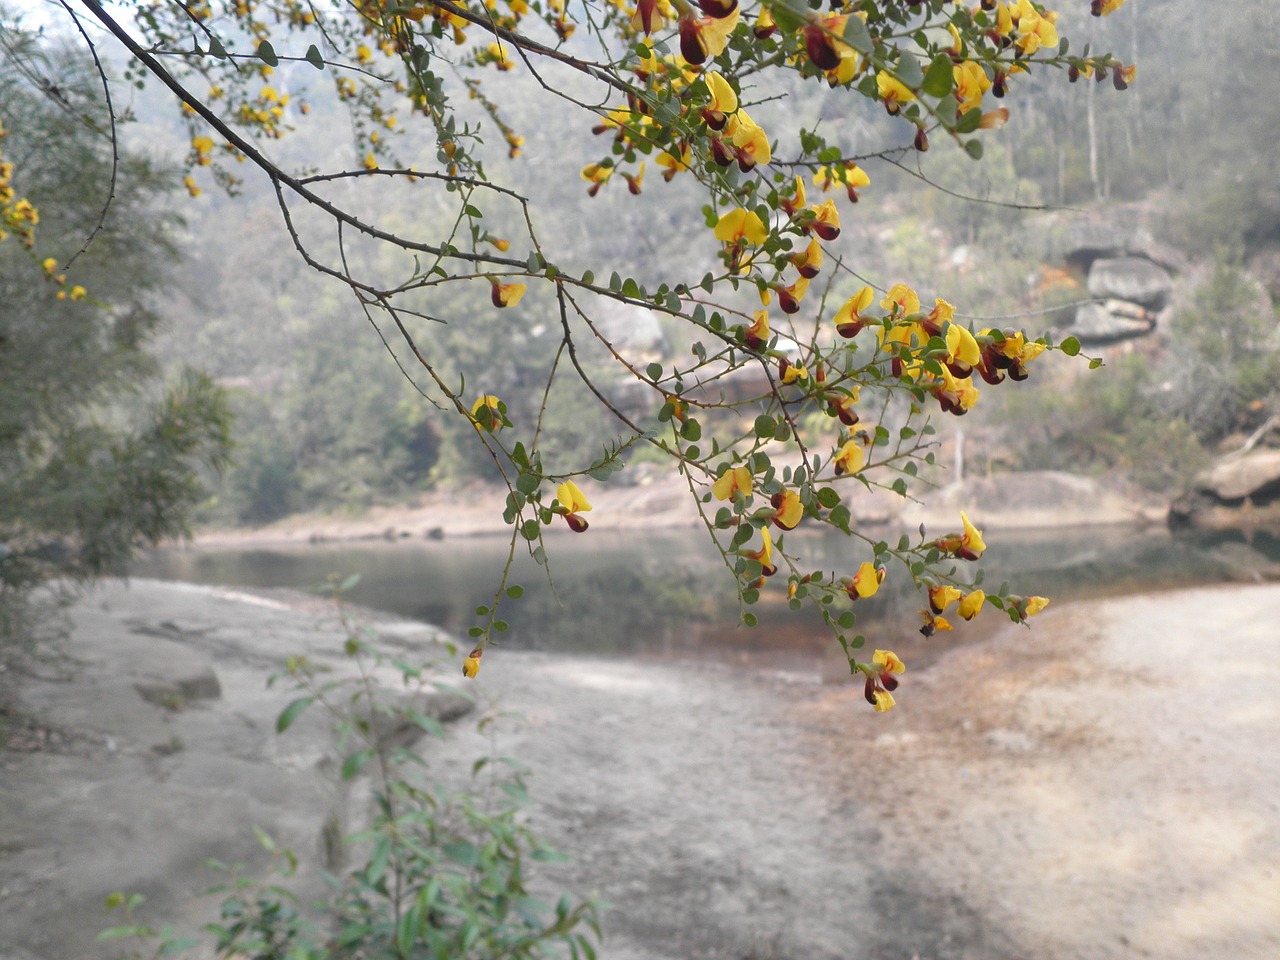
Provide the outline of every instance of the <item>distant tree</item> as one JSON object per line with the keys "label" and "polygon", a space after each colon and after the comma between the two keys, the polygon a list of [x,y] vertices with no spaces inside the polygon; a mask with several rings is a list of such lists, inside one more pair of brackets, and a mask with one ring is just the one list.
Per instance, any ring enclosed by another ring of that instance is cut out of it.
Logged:
{"label": "distant tree", "polygon": [[147,350],[175,251],[167,237],[178,221],[161,204],[172,178],[137,157],[121,153],[101,126],[101,91],[82,49],[59,50],[11,27],[0,34],[0,231],[6,238],[0,245],[0,657],[27,634],[33,591],[52,581],[64,586],[124,570],[137,545],[184,534],[188,511],[203,496],[202,471],[225,465],[229,447],[229,420],[220,390],[200,372],[186,371],[166,388],[157,382],[158,368]]}

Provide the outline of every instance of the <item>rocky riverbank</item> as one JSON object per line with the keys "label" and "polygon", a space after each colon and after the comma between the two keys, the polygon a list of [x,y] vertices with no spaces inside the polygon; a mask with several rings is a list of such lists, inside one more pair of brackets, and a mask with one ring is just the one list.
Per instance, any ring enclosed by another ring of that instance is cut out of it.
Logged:
{"label": "rocky riverbank", "polygon": [[[1271,624],[1280,588],[1230,586],[1049,608],[1031,632],[1011,628],[989,642],[956,649],[925,670],[907,671],[895,711],[872,713],[854,689],[708,665],[493,651],[470,691],[525,715],[524,724],[501,735],[495,749],[531,766],[531,825],[574,857],[546,879],[610,901],[603,956],[617,960],[772,957],[976,960],[1117,960],[1124,958],[1272,960],[1280,950],[1280,757],[1272,743],[1280,712],[1280,654]],[[54,960],[105,955],[92,935],[111,921],[99,905],[113,889],[139,890],[150,897],[144,919],[195,928],[211,907],[198,893],[220,878],[201,866],[205,857],[265,866],[250,826],[259,825],[312,864],[323,862],[350,799],[335,783],[329,734],[318,715],[280,737],[272,725],[289,692],[265,687],[265,678],[292,652],[337,659],[343,635],[325,608],[297,609],[283,599],[145,581],[101,587],[72,611],[72,633],[55,662],[20,687],[24,738],[0,757],[0,958]],[[465,717],[440,741],[422,741],[434,769],[457,772],[496,746]],[[379,641],[416,656],[442,639],[422,624],[382,623]]]}

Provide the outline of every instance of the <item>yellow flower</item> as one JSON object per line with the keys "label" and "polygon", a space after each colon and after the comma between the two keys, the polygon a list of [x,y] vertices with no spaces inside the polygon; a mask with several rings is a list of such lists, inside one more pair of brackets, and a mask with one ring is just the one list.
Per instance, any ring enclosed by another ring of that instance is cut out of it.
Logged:
{"label": "yellow flower", "polygon": [[559,503],[558,512],[563,516],[570,528],[576,532],[584,532],[588,527],[588,522],[578,514],[592,511],[592,506],[578,486],[571,480],[566,480],[557,487],[557,499]]}
{"label": "yellow flower", "polygon": [[804,513],[804,509],[798,494],[793,490],[788,489],[772,496],[771,501],[774,510],[773,521],[776,525],[785,530],[792,530],[799,523]]}
{"label": "yellow flower", "polygon": [[915,291],[904,283],[899,283],[892,286],[880,303],[884,309],[907,316],[919,313],[920,309],[919,298]]}
{"label": "yellow flower", "polygon": [[946,334],[946,342],[948,351],[947,364],[953,364],[958,362],[966,368],[977,367],[981,361],[981,350],[976,339],[969,330],[955,323],[949,323]]}
{"label": "yellow flower", "polygon": [[809,377],[809,372],[805,366],[787,362],[781,373],[781,380],[784,385],[789,385],[801,381],[807,381]]}
{"label": "yellow flower", "polygon": [[844,303],[835,315],[834,320],[838,333],[845,338],[852,338],[863,329],[865,322],[862,312],[868,308],[874,300],[874,290],[869,286],[864,286],[860,291]]}
{"label": "yellow flower", "polygon": [[378,169],[378,164],[375,156],[372,152],[368,152],[363,161],[363,165],[366,170],[372,171]]}
{"label": "yellow flower", "polygon": [[846,587],[846,592],[852,600],[871,598],[877,593],[887,574],[884,567],[876,567],[869,561],[864,561]]}
{"label": "yellow flower", "polygon": [[896,702],[892,695],[887,691],[880,689],[876,689],[872,691],[872,697],[871,701],[874,708],[877,712],[887,712],[895,706]]}
{"label": "yellow flower", "polygon": [[840,448],[833,458],[836,475],[855,474],[861,470],[865,461],[863,447],[860,441],[856,439],[848,439]]}
{"label": "yellow flower", "polygon": [[737,243],[744,240],[748,243],[755,245],[762,244],[769,235],[762,221],[754,212],[738,207],[723,214],[719,219],[714,231],[715,238],[725,243]]}
{"label": "yellow flower", "polygon": [[[786,314],[793,314],[798,312],[802,300],[806,293],[810,282],[803,274],[787,287],[775,287],[780,307]],[[793,382],[798,373],[786,379],[791,367],[788,371],[784,371],[784,383]]]}
{"label": "yellow flower", "polygon": [[656,159],[656,163],[665,169],[663,176],[668,183],[677,173],[689,169],[689,164],[692,158],[691,150],[687,143],[679,146],[679,153],[663,152]]}
{"label": "yellow flower", "polygon": [[49,274],[55,274],[57,267],[57,262],[55,258],[49,257],[42,262],[42,268]]}
{"label": "yellow flower", "polygon": [[519,303],[527,289],[527,285],[523,283],[501,283],[494,281],[491,286],[491,301],[495,307],[502,308],[514,306]]}
{"label": "yellow flower", "polygon": [[1038,596],[1034,596],[1027,599],[1025,617],[1031,617],[1036,615],[1044,609],[1050,602],[1050,599]]}
{"label": "yellow flower", "polygon": [[810,208],[815,215],[814,219],[807,228],[818,234],[821,239],[827,241],[833,241],[840,235],[840,221],[839,214],[833,199],[828,199],[820,205]]}
{"label": "yellow flower", "polygon": [[193,138],[192,145],[196,152],[201,156],[207,156],[212,150],[214,146],[213,140],[206,136],[198,136]]}
{"label": "yellow flower", "polygon": [[866,674],[864,696],[877,712],[886,712],[896,704],[890,692],[898,687],[899,681],[896,675],[905,672],[905,664],[890,650],[875,650],[871,665],[859,665],[859,669]]}
{"label": "yellow flower", "polygon": [[962,618],[968,621],[974,619],[981,610],[986,598],[985,591],[978,589],[967,594],[959,603],[957,611]]}
{"label": "yellow flower", "polygon": [[712,485],[713,496],[718,500],[732,500],[739,492],[744,498],[752,495],[752,476],[750,470],[743,465],[726,470]]}
{"label": "yellow flower", "polygon": [[762,544],[759,550],[753,551],[740,551],[741,556],[757,561],[761,564],[763,576],[771,576],[777,571],[777,567],[772,561],[772,539],[768,526],[761,528]]}
{"label": "yellow flower", "polygon": [[82,300],[86,297],[87,292],[83,286],[76,285],[71,288],[69,294],[70,300],[77,301]]}
{"label": "yellow flower", "polygon": [[991,82],[980,64],[972,61],[965,61],[953,66],[953,76],[955,87],[955,96],[960,101],[959,110],[963,112],[980,107],[984,95],[991,87]]}
{"label": "yellow flower", "polygon": [[960,549],[956,551],[956,555],[964,559],[976,559],[985,551],[986,546],[981,533],[971,522],[964,511],[960,511],[963,528],[963,533],[960,544]]}
{"label": "yellow flower", "polygon": [[[500,399],[493,395],[484,395],[476,400],[471,409],[471,418],[478,428],[491,432],[495,431],[503,426],[504,413]],[[481,409],[489,410],[487,414],[481,415]]]}
{"label": "yellow flower", "polygon": [[771,333],[767,311],[761,310],[754,313],[754,322],[744,330],[744,343],[750,350],[761,350],[766,346],[771,338]]}
{"label": "yellow flower", "polygon": [[193,177],[188,175],[184,177],[183,182],[190,196],[194,198],[200,196],[202,192],[201,188],[196,183]]}
{"label": "yellow flower", "polygon": [[886,71],[882,70],[877,75],[877,90],[889,114],[895,115],[901,110],[901,104],[914,100],[915,96],[914,92],[891,74]]}
{"label": "yellow flower", "polygon": [[758,163],[769,163],[771,159],[771,149],[767,135],[759,125],[755,123],[745,110],[738,110],[728,121],[726,132],[735,148],[739,169],[743,172],[748,172]]}
{"label": "yellow flower", "polygon": [[904,673],[906,669],[905,665],[892,651],[882,650],[876,650],[873,655],[873,663],[878,665],[882,668],[882,672],[898,674]]}
{"label": "yellow flower", "polygon": [[1125,3],[1125,0],[1092,0],[1091,9],[1092,16],[1106,16],[1118,9]]}
{"label": "yellow flower", "polygon": [[790,260],[804,278],[811,279],[819,273],[823,262],[824,256],[822,248],[817,239],[811,239],[805,250],[792,256]]}
{"label": "yellow flower", "polygon": [[738,110],[738,100],[735,92],[721,74],[713,71],[705,74],[705,80],[711,99],[702,112],[702,117],[713,130],[723,129],[729,115]]}
{"label": "yellow flower", "polygon": [[935,614],[942,614],[948,606],[960,598],[962,593],[957,587],[950,585],[935,585],[929,587],[928,592],[930,607]]}
{"label": "yellow flower", "polygon": [[483,654],[483,648],[477,647],[464,659],[463,666],[463,673],[466,678],[475,678],[478,672]]}

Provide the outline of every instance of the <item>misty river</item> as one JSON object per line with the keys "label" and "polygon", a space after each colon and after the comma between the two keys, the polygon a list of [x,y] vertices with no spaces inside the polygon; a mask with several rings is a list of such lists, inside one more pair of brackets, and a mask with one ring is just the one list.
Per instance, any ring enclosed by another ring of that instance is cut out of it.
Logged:
{"label": "misty river", "polygon": [[[818,657],[835,647],[816,610],[788,611],[781,590],[766,590],[753,609],[760,621],[755,630],[739,625],[732,580],[703,532],[690,529],[556,537],[548,542],[552,579],[526,556],[515,567],[512,580],[526,591],[519,600],[503,599],[502,617],[511,627],[493,641],[512,648],[651,658],[704,658],[764,669],[811,672]],[[501,537],[473,537],[448,540],[344,543],[282,549],[210,550],[184,546],[151,552],[133,567],[134,576],[226,586],[309,589],[333,576],[361,575],[348,597],[352,603],[436,624],[461,637],[478,621],[476,607],[491,603],[508,543]],[[982,564],[989,594],[1007,579],[1015,592],[1063,601],[1260,578],[1257,571],[1280,560],[1280,537],[1260,532],[1247,540],[1239,534],[1082,526],[1073,530],[1003,532],[993,537]],[[877,597],[857,603],[857,629],[874,646],[891,646],[921,666],[952,645],[984,638],[1005,620],[994,611],[971,624],[956,621],[956,632],[925,640],[918,635],[920,598],[894,569]],[[791,536],[813,569],[851,566],[839,558],[851,543],[839,534]]]}

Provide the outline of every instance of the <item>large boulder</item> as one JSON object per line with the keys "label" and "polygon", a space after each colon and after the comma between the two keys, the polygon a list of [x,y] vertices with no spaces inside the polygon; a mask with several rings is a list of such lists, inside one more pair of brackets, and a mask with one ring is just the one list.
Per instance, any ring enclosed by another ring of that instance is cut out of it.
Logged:
{"label": "large boulder", "polygon": [[1169,301],[1173,292],[1173,280],[1166,270],[1146,258],[1127,256],[1094,261],[1089,271],[1087,281],[1088,292],[1095,298],[1128,301],[1155,310],[1163,308]]}
{"label": "large boulder", "polygon": [[1243,455],[1221,461],[1199,475],[1195,481],[1195,490],[1207,493],[1223,503],[1241,503],[1247,498],[1257,505],[1280,497],[1280,449],[1261,449],[1251,451]]}
{"label": "large boulder", "polygon": [[1156,316],[1146,311],[1111,311],[1106,304],[1091,303],[1078,307],[1070,332],[1085,344],[1096,344],[1114,342],[1144,335],[1152,330],[1156,322]]}

